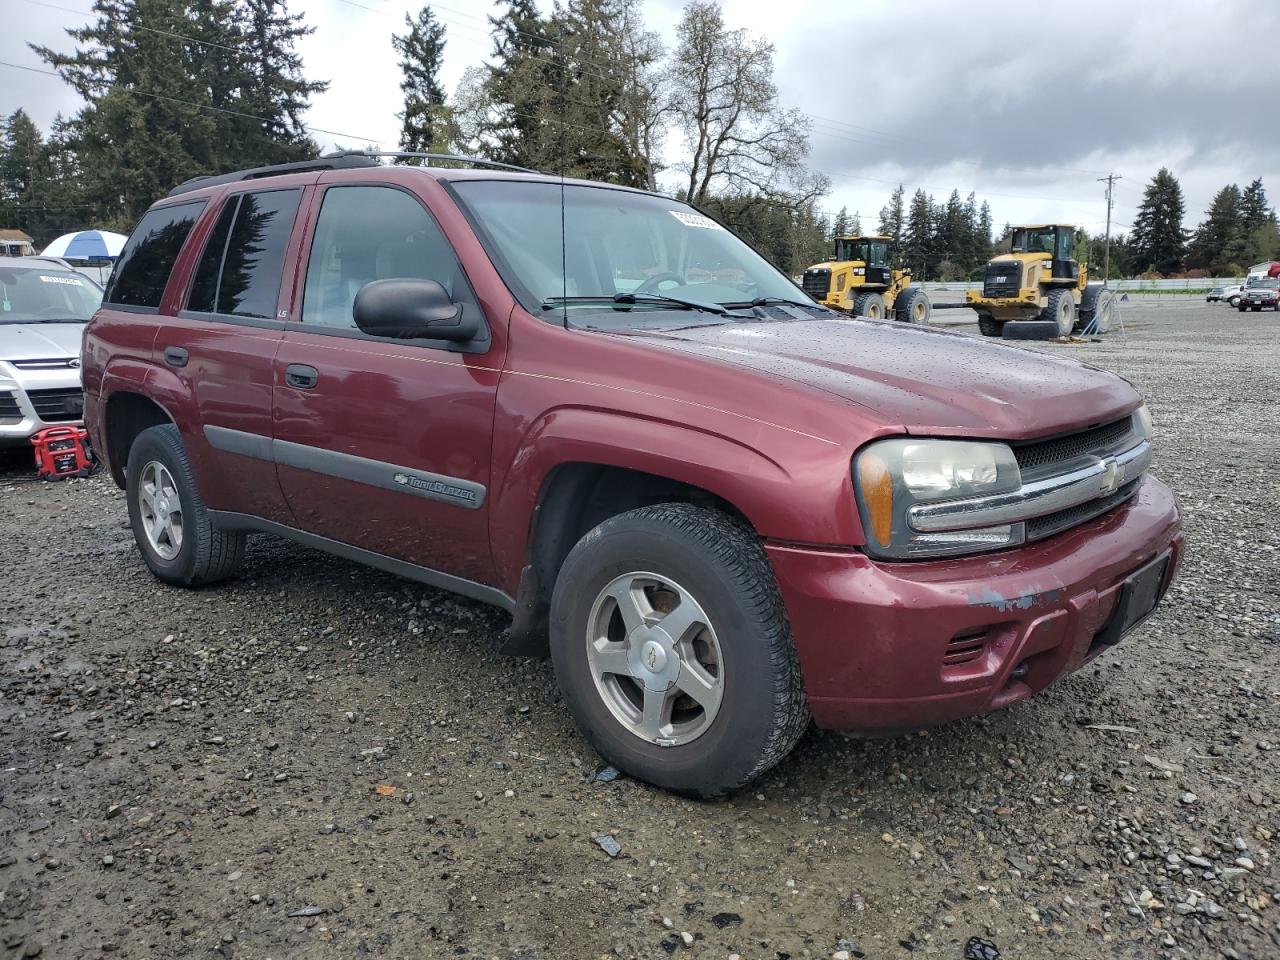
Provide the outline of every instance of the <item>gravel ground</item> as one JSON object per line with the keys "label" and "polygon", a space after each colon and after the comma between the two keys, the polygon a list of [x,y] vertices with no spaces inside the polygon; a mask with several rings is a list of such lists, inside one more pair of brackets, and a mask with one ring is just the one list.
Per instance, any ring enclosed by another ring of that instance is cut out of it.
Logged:
{"label": "gravel ground", "polygon": [[[1157,472],[1179,491],[1186,514],[1189,556],[1161,614],[1096,663],[1037,698],[995,715],[897,739],[863,742],[811,731],[793,756],[747,792],[723,803],[688,802],[627,779],[592,781],[599,760],[576,733],[556,694],[549,662],[502,659],[491,652],[505,618],[485,607],[269,538],[253,540],[242,579],[198,592],[162,588],[145,570],[128,533],[122,496],[106,477],[51,485],[27,480],[24,461],[8,459],[0,475],[0,957],[666,957],[934,956],[959,960],[969,936],[989,937],[1007,959],[1118,957],[1264,958],[1280,956],[1280,666],[1279,475],[1280,319],[1185,301],[1128,305],[1127,332],[1100,343],[1035,347],[1087,358],[1134,380],[1147,395],[1157,424]],[[621,850],[611,857],[594,838],[612,836]]]}

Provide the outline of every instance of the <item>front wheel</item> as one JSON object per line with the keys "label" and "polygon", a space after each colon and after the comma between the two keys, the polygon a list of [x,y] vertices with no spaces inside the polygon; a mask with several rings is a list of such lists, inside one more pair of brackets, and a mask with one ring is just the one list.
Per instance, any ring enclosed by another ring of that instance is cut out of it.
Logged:
{"label": "front wheel", "polygon": [[895,313],[895,318],[900,322],[924,325],[928,324],[931,317],[931,301],[922,287],[910,286],[902,290],[897,296],[894,303]]}
{"label": "front wheel", "polygon": [[556,676],[568,706],[583,734],[605,759],[630,775],[667,789],[709,798],[743,786],[786,757],[808,724],[807,705],[784,607],[762,544],[751,528],[720,512],[679,502],[639,508],[606,520],[583,537],[566,558],[554,587],[551,616],[551,650]]}
{"label": "front wheel", "polygon": [[1240,296],[1232,296],[1227,301],[1230,307],[1238,307],[1240,302]]}
{"label": "front wheel", "polygon": [[135,540],[147,566],[156,577],[168,583],[187,586],[210,583],[232,576],[241,564],[246,536],[243,532],[221,530],[214,525],[199,494],[178,429],[170,423],[146,429],[140,433],[129,450],[126,469],[126,494],[130,521]]}
{"label": "front wheel", "polygon": [[1056,322],[1058,335],[1062,337],[1068,336],[1074,328],[1076,319],[1076,304],[1071,290],[1063,288],[1058,288],[1049,291],[1046,304],[1040,314],[1039,319]]}
{"label": "front wheel", "polygon": [[886,315],[886,305],[882,295],[874,292],[856,294],[853,303],[852,312],[855,317],[864,317],[872,319],[884,319]]}

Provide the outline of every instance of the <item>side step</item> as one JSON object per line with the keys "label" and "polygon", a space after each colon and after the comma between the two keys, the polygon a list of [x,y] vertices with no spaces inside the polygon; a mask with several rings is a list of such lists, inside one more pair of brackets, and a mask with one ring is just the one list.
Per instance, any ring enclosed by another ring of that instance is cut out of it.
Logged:
{"label": "side step", "polygon": [[1051,320],[1024,320],[1005,322],[1002,329],[1002,338],[1009,340],[1056,340],[1060,336],[1056,322]]}

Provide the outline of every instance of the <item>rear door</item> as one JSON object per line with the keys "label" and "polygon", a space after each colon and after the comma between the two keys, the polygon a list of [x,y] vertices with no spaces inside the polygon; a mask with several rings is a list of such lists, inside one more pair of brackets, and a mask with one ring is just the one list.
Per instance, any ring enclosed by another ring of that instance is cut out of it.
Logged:
{"label": "rear door", "polygon": [[463,346],[432,340],[396,340],[371,337],[356,329],[351,309],[356,294],[364,284],[377,279],[414,277],[437,280],[465,310],[483,312],[450,243],[420,195],[388,183],[352,183],[348,180],[319,187],[302,255],[305,272],[287,329],[275,360],[275,454],[280,483],[300,527],[312,533],[470,581],[492,582],[487,526],[491,435],[500,363],[487,322],[483,340]]}
{"label": "rear door", "polygon": [[224,196],[202,238],[195,238],[199,249],[176,317],[167,317],[155,341],[156,362],[164,365],[182,381],[195,408],[191,426],[183,435],[204,499],[212,509],[243,513],[286,524],[293,523],[277,480],[271,456],[272,364],[285,325],[277,315],[283,270],[303,194],[303,186],[231,192]]}

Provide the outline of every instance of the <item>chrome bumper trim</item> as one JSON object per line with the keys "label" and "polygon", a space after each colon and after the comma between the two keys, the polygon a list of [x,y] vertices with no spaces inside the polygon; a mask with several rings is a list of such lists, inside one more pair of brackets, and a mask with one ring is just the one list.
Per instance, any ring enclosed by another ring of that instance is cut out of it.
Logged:
{"label": "chrome bumper trim", "polygon": [[1149,467],[1151,456],[1149,441],[1143,440],[1134,446],[1118,454],[1103,458],[1091,456],[1083,466],[1066,473],[1025,484],[1017,491],[965,499],[915,505],[908,511],[908,523],[916,532],[942,532],[1015,523],[1054,513],[1111,495],[1127,482],[1137,479]]}

